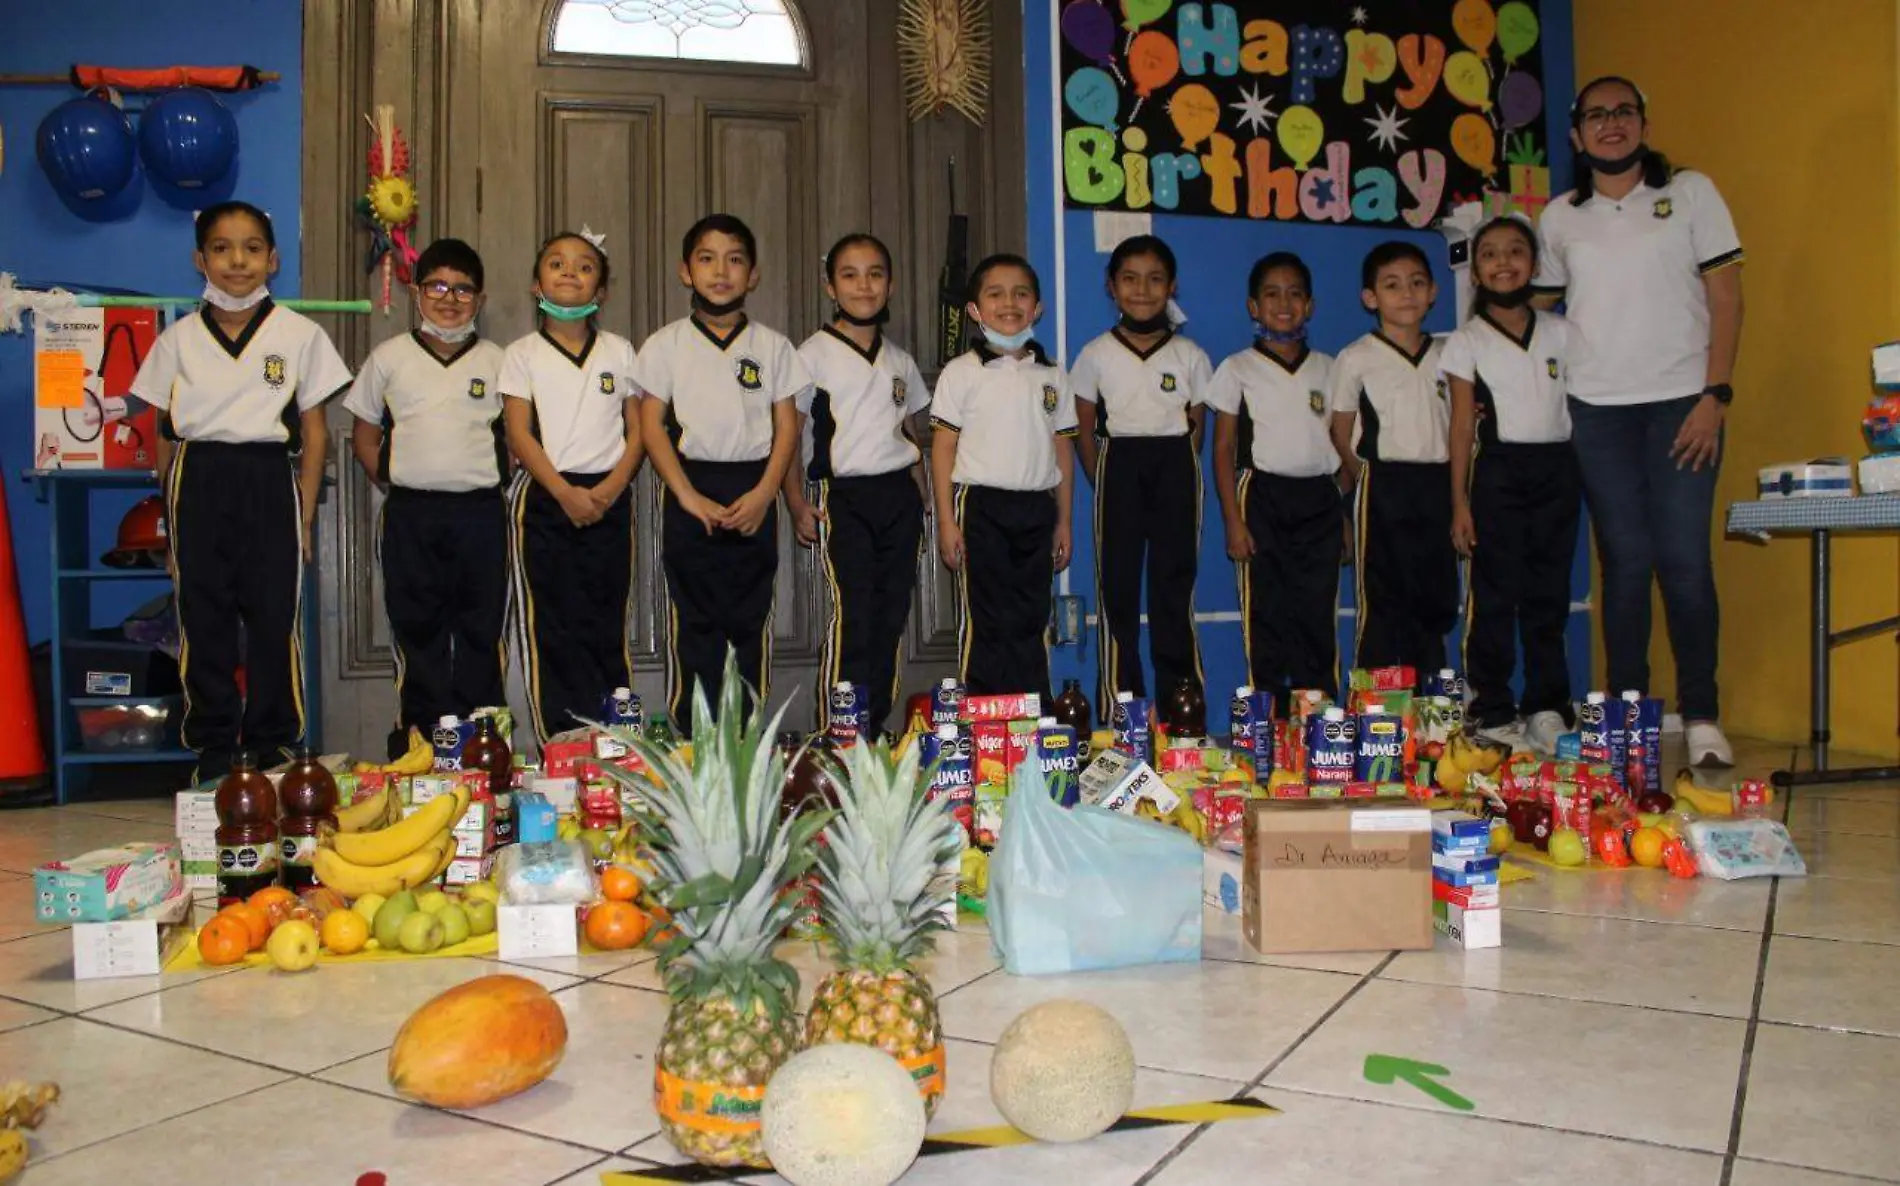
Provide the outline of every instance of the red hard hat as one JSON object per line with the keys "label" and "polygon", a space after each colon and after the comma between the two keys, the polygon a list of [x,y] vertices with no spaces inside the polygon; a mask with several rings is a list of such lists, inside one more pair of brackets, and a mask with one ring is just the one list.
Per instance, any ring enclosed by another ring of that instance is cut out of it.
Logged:
{"label": "red hard hat", "polygon": [[116,547],[101,558],[104,564],[117,568],[160,567],[163,563],[162,555],[169,550],[169,539],[162,498],[153,494],[133,505],[122,518],[118,528]]}

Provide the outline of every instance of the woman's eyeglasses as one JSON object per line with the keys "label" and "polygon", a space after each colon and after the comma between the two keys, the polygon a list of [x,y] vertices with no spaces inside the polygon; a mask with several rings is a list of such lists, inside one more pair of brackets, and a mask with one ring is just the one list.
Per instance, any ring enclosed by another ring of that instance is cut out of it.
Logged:
{"label": "woman's eyeglasses", "polygon": [[1640,108],[1633,104],[1623,104],[1612,108],[1593,107],[1584,110],[1581,114],[1581,122],[1584,127],[1595,130],[1612,121],[1621,122],[1632,122],[1638,120],[1642,113]]}
{"label": "woman's eyeglasses", "polygon": [[449,284],[445,282],[435,281],[420,286],[420,291],[431,299],[442,300],[452,298],[456,303],[463,304],[471,303],[479,293],[479,289],[467,284]]}

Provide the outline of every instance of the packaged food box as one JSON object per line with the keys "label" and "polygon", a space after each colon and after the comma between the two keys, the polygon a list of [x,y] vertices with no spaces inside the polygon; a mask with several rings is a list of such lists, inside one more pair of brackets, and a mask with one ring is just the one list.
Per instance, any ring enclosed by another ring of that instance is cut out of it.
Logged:
{"label": "packaged food box", "polygon": [[170,842],[139,842],[91,852],[69,860],[50,862],[34,871],[34,883],[37,920],[44,923],[109,922],[127,918],[184,891],[178,843]]}
{"label": "packaged food box", "polygon": [[1037,720],[1043,715],[1040,695],[1036,693],[1012,693],[997,695],[971,695],[964,698],[962,705],[963,718],[973,723],[993,721],[999,722],[1024,719]]}
{"label": "packaged food box", "polygon": [[1471,950],[1501,947],[1501,927],[1503,912],[1495,907],[1482,908],[1461,906],[1453,902],[1438,900],[1432,903],[1432,918],[1434,930],[1443,934],[1455,945]]}
{"label": "packaged food box", "polygon": [[1137,803],[1144,798],[1152,800],[1163,815],[1171,813],[1180,801],[1180,797],[1152,767],[1119,750],[1108,750],[1096,755],[1080,778],[1079,803],[1131,815],[1135,813]]}

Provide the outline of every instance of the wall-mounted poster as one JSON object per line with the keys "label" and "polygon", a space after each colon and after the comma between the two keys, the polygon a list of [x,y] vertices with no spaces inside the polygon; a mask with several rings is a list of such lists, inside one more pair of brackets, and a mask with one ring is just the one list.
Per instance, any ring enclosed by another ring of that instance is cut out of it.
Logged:
{"label": "wall-mounted poster", "polygon": [[1063,184],[1070,207],[1424,228],[1452,207],[1493,192],[1534,218],[1549,197],[1539,10],[1534,0],[1187,0],[1064,0],[1060,11]]}

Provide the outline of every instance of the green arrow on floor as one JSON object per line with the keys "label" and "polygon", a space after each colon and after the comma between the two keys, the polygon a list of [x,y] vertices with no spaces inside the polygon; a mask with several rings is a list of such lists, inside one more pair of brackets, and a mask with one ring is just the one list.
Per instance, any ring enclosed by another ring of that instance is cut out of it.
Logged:
{"label": "green arrow on floor", "polygon": [[1451,1073],[1445,1067],[1420,1061],[1381,1054],[1368,1054],[1365,1061],[1364,1077],[1375,1084],[1388,1085],[1402,1080],[1448,1107],[1462,1111],[1472,1111],[1476,1108],[1473,1102],[1433,1079],[1432,1076],[1447,1076]]}

